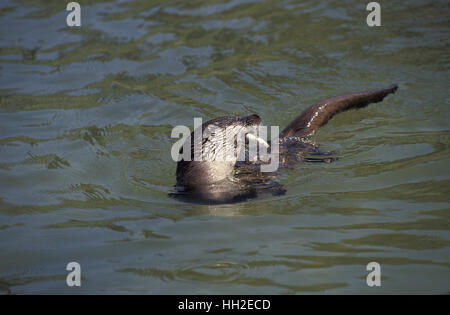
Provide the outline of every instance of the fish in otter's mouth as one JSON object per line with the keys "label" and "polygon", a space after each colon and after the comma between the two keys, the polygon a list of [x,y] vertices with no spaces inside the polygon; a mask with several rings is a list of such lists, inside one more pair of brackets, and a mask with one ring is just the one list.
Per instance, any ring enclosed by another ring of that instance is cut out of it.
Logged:
{"label": "fish in otter's mouth", "polygon": [[[331,162],[335,160],[326,153],[320,152],[317,146],[309,142],[305,139],[310,136],[320,127],[324,125],[337,113],[351,109],[355,109],[364,107],[371,103],[381,102],[387,95],[396,91],[398,87],[395,84],[386,88],[344,95],[327,99],[310,107],[292,121],[270,145],[264,138],[259,135],[261,119],[258,115],[240,116],[225,116],[213,119],[204,123],[195,129],[179,151],[181,157],[177,164],[176,177],[177,181],[176,188],[178,192],[170,195],[185,201],[200,203],[228,203],[247,200],[256,197],[261,188],[261,184],[265,184],[273,194],[280,194],[284,192],[280,185],[272,181],[272,177],[264,175],[258,167],[267,163],[267,159],[261,159],[261,151],[267,151],[272,158],[276,155],[278,168],[278,157],[282,166],[304,161],[313,162]],[[307,157],[308,152],[315,157]]]}

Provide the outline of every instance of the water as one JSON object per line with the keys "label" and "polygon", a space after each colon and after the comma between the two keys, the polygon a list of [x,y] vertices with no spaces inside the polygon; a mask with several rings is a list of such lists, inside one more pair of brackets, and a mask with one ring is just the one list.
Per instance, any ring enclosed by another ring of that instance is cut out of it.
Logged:
{"label": "water", "polygon": [[[0,10],[0,293],[12,293],[285,294],[316,293],[448,293],[450,289],[449,158],[449,1],[382,2],[382,27],[367,27],[365,4],[355,1],[259,1],[255,0],[173,1],[90,1],[82,6],[81,27],[67,28],[65,4],[60,1],[2,0]],[[176,124],[192,127],[194,116],[208,120],[225,114],[244,115],[259,113],[265,125],[283,127],[310,104],[331,96],[387,86],[396,81],[400,87],[396,94],[364,109],[341,114],[315,134],[314,141],[327,150],[337,150],[341,158],[332,164],[303,163],[284,173],[278,180],[288,192],[283,196],[267,196],[241,204],[213,206],[186,204],[167,197],[175,182],[175,163],[170,159],[171,131]],[[66,265],[73,260],[81,264],[82,286],[77,288],[66,286]],[[373,260],[381,265],[382,287],[367,287],[367,264]]]}

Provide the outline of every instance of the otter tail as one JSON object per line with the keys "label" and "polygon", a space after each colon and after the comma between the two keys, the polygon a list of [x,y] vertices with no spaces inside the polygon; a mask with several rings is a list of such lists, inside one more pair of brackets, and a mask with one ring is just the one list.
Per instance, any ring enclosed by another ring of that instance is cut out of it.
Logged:
{"label": "otter tail", "polygon": [[381,102],[388,94],[393,93],[397,90],[398,86],[394,84],[387,88],[374,90],[357,93],[348,94],[327,99],[316,104],[308,108],[299,116],[290,123],[281,133],[280,138],[295,136],[300,138],[312,135],[318,128],[326,124],[337,113],[351,109],[361,108],[366,106],[371,103]]}

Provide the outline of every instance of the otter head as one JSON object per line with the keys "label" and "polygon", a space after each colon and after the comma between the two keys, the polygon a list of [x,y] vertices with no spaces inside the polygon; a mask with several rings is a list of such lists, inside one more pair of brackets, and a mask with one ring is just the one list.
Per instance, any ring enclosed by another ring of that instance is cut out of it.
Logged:
{"label": "otter head", "polygon": [[[239,157],[242,157],[242,152],[245,148],[245,138],[250,138],[268,146],[267,142],[256,136],[257,128],[261,124],[261,119],[258,115],[240,116],[225,116],[214,119],[204,123],[198,128],[192,132],[190,138],[185,141],[190,141],[191,157],[190,161],[182,159],[177,163],[177,186],[181,186],[186,190],[194,191],[210,189],[211,185],[220,185],[225,182],[225,186],[229,185],[233,181],[234,167]],[[183,148],[180,148],[180,154],[183,154]],[[190,147],[183,145],[184,148]]]}

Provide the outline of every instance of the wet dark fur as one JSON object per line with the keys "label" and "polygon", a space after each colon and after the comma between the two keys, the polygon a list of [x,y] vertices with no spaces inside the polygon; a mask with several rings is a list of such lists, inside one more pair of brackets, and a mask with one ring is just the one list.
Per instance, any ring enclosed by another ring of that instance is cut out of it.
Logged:
{"label": "wet dark fur", "polygon": [[[260,162],[252,162],[246,161],[233,163],[206,161],[188,161],[180,160],[177,165],[176,177],[177,177],[176,193],[170,195],[182,201],[207,204],[240,202],[254,198],[260,193],[269,192],[273,194],[283,194],[285,191],[282,186],[274,181],[278,171],[274,174],[262,173],[260,169]],[[290,123],[280,134],[279,149],[279,169],[301,161],[312,162],[333,162],[336,158],[330,153],[320,152],[318,147],[304,139],[310,136],[320,127],[324,125],[337,113],[351,109],[356,109],[364,107],[371,103],[381,102],[388,94],[393,93],[398,89],[395,84],[387,88],[367,91],[339,96],[327,99],[312,106],[307,109]],[[213,125],[224,128],[228,126],[255,126],[261,123],[260,117],[255,115],[241,117],[229,116],[220,117],[206,122],[202,125],[202,132],[209,126]],[[191,157],[193,158],[193,150],[194,132],[191,136]],[[215,138],[203,139],[203,146]]]}

